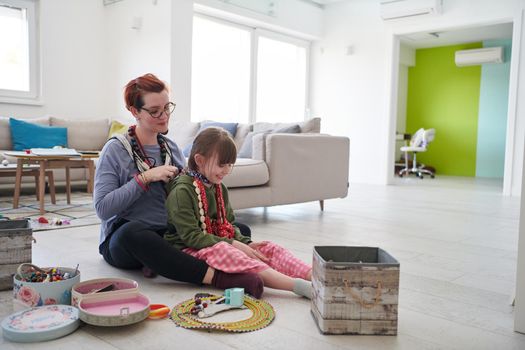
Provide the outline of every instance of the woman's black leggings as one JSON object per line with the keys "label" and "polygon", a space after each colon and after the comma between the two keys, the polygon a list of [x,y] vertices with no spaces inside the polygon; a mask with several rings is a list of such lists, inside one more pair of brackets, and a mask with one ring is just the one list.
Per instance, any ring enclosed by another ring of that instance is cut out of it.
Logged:
{"label": "woman's black leggings", "polygon": [[[158,231],[154,231],[145,225],[139,222],[127,221],[121,221],[115,231],[100,245],[99,249],[105,260],[111,265],[118,268],[127,269],[137,269],[145,266],[151,269],[157,273],[169,279],[197,284],[201,284],[209,266],[203,261],[198,259],[175,248],[164,239],[163,235],[166,230]],[[235,223],[243,235],[247,236],[251,236],[251,232],[249,227],[240,223]]]}

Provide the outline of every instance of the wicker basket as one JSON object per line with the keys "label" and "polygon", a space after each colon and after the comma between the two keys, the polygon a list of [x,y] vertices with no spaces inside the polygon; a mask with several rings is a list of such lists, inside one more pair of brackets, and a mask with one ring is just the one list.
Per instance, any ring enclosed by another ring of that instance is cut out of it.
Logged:
{"label": "wicker basket", "polygon": [[369,247],[315,246],[313,256],[313,295],[311,309],[313,315],[321,331],[327,334],[357,334],[380,335],[397,335],[397,321],[399,278],[399,263],[390,255],[380,248]]}
{"label": "wicker basket", "polygon": [[32,230],[29,221],[27,220],[4,220],[0,221],[0,290],[6,290],[13,287],[13,276],[16,272],[17,267],[22,263],[31,263],[32,235]]}

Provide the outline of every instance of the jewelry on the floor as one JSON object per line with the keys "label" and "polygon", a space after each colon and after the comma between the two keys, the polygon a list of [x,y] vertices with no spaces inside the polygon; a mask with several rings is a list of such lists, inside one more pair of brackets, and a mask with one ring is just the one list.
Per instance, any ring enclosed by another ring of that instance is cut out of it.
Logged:
{"label": "jewelry on the floor", "polygon": [[193,315],[191,311],[195,306],[196,299],[198,299],[203,303],[214,302],[223,297],[221,296],[209,294],[209,297],[193,298],[185,301],[175,306],[172,311],[170,317],[174,322],[178,326],[189,329],[198,329],[215,330],[229,332],[249,332],[261,329],[266,327],[275,319],[275,313],[273,308],[267,301],[254,299],[249,296],[244,296],[244,306],[253,312],[249,318],[232,322],[207,322],[201,321],[197,315]]}

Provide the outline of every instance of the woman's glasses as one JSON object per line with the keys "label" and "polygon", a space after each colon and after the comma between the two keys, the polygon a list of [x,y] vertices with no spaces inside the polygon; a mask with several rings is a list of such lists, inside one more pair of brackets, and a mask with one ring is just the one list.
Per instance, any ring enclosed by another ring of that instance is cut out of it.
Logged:
{"label": "woman's glasses", "polygon": [[170,102],[165,105],[163,109],[157,110],[150,110],[146,108],[142,107],[141,109],[147,111],[153,119],[154,118],[160,118],[164,112],[168,116],[169,116],[174,112],[176,105],[175,103],[171,102]]}

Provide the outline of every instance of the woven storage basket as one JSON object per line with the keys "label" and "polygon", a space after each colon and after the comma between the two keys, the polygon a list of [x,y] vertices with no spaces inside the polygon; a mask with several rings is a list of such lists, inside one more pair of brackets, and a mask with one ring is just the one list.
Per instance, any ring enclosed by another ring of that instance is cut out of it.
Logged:
{"label": "woven storage basket", "polygon": [[13,287],[13,276],[16,272],[18,266],[23,263],[31,263],[32,235],[32,230],[28,220],[0,220],[0,290],[6,290]]}
{"label": "woven storage basket", "polygon": [[397,328],[398,294],[399,286],[399,262],[381,248],[367,247],[325,246],[315,246],[313,256],[313,294],[311,311],[322,333],[330,334],[397,335]]}

